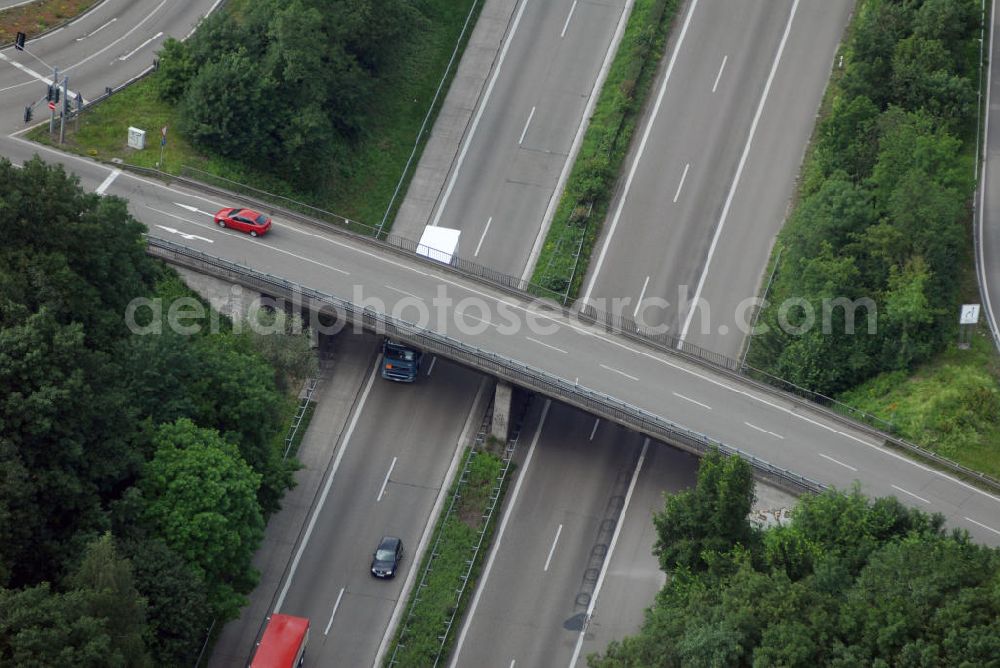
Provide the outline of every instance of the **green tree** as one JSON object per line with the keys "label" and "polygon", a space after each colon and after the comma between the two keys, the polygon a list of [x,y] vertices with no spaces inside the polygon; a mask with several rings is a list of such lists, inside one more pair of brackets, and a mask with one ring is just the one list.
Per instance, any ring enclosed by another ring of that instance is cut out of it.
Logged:
{"label": "green tree", "polygon": [[61,594],[51,592],[48,582],[38,586],[18,591],[0,589],[0,664],[28,668],[51,668],[55,666],[78,666],[84,668],[126,668],[125,658],[116,647],[106,629],[105,621],[88,614],[88,592],[78,591]]}
{"label": "green tree", "polygon": [[974,0],[923,0],[914,17],[913,24],[913,35],[926,39],[940,40],[953,56],[954,60],[952,68],[962,73],[964,69],[963,46],[978,29],[980,24],[980,5]]}
{"label": "green tree", "polygon": [[975,104],[976,92],[970,80],[956,73],[953,64],[954,58],[940,41],[914,35],[899,42],[893,58],[893,71],[891,83],[894,102],[906,109],[924,110],[952,126],[969,117]]}
{"label": "green tree", "polygon": [[191,417],[198,425],[218,431],[225,440],[236,445],[242,457],[261,478],[258,499],[265,513],[275,512],[283,492],[292,485],[291,473],[295,470],[294,462],[283,462],[279,447],[283,412],[281,408],[289,400],[275,388],[275,371],[254,351],[250,340],[236,336],[218,335],[195,340],[191,346],[198,359],[198,376],[189,382],[196,409]]}
{"label": "green tree", "polygon": [[251,333],[254,349],[263,357],[274,370],[275,387],[284,395],[298,389],[297,385],[318,372],[317,354],[312,345],[310,334],[304,327],[301,318],[296,315],[289,315],[282,311],[270,311],[260,310],[250,315]]}
{"label": "green tree", "polygon": [[153,459],[146,465],[140,487],[147,501],[145,519],[170,548],[183,558],[208,585],[212,610],[221,617],[229,618],[235,615],[243,600],[240,594],[248,591],[256,582],[257,575],[251,565],[251,558],[263,535],[263,522],[256,496],[260,478],[241,458],[235,447],[225,441],[214,431],[198,427],[188,419],[182,419],[158,428],[155,440],[157,448]]}
{"label": "green tree", "polygon": [[157,93],[162,100],[169,103],[176,104],[183,96],[191,79],[197,71],[197,67],[192,58],[186,43],[169,37],[158,54],[158,65],[157,72],[153,80]]}
{"label": "green tree", "polygon": [[148,603],[147,614],[150,638],[148,646],[157,666],[190,666],[194,664],[211,623],[212,612],[207,599],[205,583],[197,573],[159,538],[138,540],[127,545],[126,549],[134,566],[135,586]]}
{"label": "green tree", "polygon": [[738,456],[724,457],[716,450],[702,457],[695,489],[666,497],[665,510],[653,516],[658,538],[654,550],[664,571],[669,572],[680,566],[697,571],[707,569],[706,552],[725,552],[737,545],[748,546],[756,540],[755,534],[747,518],[754,498],[754,485],[750,465]]}
{"label": "green tree", "polygon": [[148,631],[146,624],[146,600],[136,591],[131,561],[118,556],[111,534],[107,532],[99,538],[89,543],[80,566],[66,581],[71,589],[84,591],[89,594],[84,605],[87,614],[95,618],[104,619],[106,629],[115,652],[120,653],[126,665],[137,667],[153,665],[146,651],[145,640]]}
{"label": "green tree", "polygon": [[822,163],[824,176],[829,176],[840,170],[846,174],[856,183],[868,177],[874,165],[878,151],[878,122],[880,109],[864,94],[853,97],[837,97],[829,114],[820,122],[818,141],[816,147],[816,160]]}
{"label": "green tree", "polygon": [[275,106],[274,83],[261,75],[260,58],[242,50],[220,53],[217,59],[203,65],[191,80],[179,109],[180,130],[194,142],[212,150],[223,156],[239,159],[258,166],[265,166],[276,151],[273,137],[274,121],[283,110]]}
{"label": "green tree", "polygon": [[840,87],[851,97],[862,95],[868,96],[880,109],[884,109],[890,101],[890,82],[892,74],[892,60],[897,42],[911,33],[916,3],[891,0],[875,0],[860,6],[849,44],[849,60]]}
{"label": "green tree", "polygon": [[131,428],[127,401],[114,387],[115,364],[103,353],[88,349],[81,325],[61,325],[47,308],[28,316],[23,307],[0,304],[0,405],[0,421],[6,446],[0,451],[12,480],[0,488],[11,495],[4,502],[17,528],[11,530],[23,541],[0,545],[0,559],[12,572],[11,582],[20,585],[59,575],[68,562],[82,551],[84,538],[74,536],[79,529],[99,529],[106,523],[100,506],[102,498],[111,498],[139,467],[139,456],[130,447]]}

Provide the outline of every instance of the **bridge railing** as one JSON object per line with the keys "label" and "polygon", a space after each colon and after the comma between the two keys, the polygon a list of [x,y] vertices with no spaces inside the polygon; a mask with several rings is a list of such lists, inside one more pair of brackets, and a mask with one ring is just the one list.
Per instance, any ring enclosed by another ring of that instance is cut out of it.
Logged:
{"label": "bridge railing", "polygon": [[148,252],[153,256],[277,296],[311,301],[313,306],[322,305],[333,307],[345,320],[368,330],[405,341],[423,349],[566,403],[699,455],[715,448],[729,456],[738,456],[749,462],[759,477],[797,492],[821,493],[827,486],[778,466],[628,403],[496,353],[469,345],[446,335],[420,328],[413,324],[302,285],[167,241],[148,237]]}

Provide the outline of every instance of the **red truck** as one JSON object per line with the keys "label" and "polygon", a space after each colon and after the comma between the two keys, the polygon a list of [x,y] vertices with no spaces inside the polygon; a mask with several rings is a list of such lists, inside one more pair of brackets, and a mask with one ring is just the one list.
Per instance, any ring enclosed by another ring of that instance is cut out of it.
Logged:
{"label": "red truck", "polygon": [[258,645],[250,668],[295,668],[303,665],[309,633],[309,619],[281,614],[273,614],[268,621],[267,627]]}

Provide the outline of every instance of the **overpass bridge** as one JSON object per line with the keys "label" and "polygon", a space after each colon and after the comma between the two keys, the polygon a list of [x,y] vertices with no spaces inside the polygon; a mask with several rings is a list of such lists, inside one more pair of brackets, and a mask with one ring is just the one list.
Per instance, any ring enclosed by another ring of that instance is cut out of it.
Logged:
{"label": "overpass bridge", "polygon": [[700,455],[710,446],[746,458],[761,479],[800,493],[856,484],[870,496],[892,495],[927,511],[945,513],[950,525],[967,529],[978,541],[1000,545],[1000,488],[995,481],[946,461],[927,462],[935,456],[897,440],[886,433],[803,398],[744,376],[737,362],[696,349],[677,350],[665,335],[650,335],[622,315],[610,316],[589,307],[576,311],[524,292],[524,285],[483,268],[458,261],[449,266],[422,256],[412,241],[396,238],[379,241],[329,226],[290,210],[274,214],[281,234],[258,240],[229,235],[232,242],[206,250],[149,236],[150,254],[312,310],[336,312],[338,327],[352,326],[383,333]]}

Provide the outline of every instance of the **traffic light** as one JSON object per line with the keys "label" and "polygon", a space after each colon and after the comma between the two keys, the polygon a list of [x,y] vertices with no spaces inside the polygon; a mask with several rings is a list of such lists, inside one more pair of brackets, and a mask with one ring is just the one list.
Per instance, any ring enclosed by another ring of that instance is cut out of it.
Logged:
{"label": "traffic light", "polygon": [[54,96],[53,101],[58,104],[60,100],[60,89],[57,83],[53,86],[54,90]]}
{"label": "traffic light", "polygon": [[55,91],[57,88],[53,84],[49,84],[47,90],[46,101],[54,101]]}
{"label": "traffic light", "polygon": [[32,119],[32,111],[33,111],[31,106],[26,106],[24,110],[24,122],[25,124],[29,123]]}
{"label": "traffic light", "polygon": [[15,42],[15,49],[23,52],[24,48],[26,39],[26,34],[23,32],[17,32]]}

